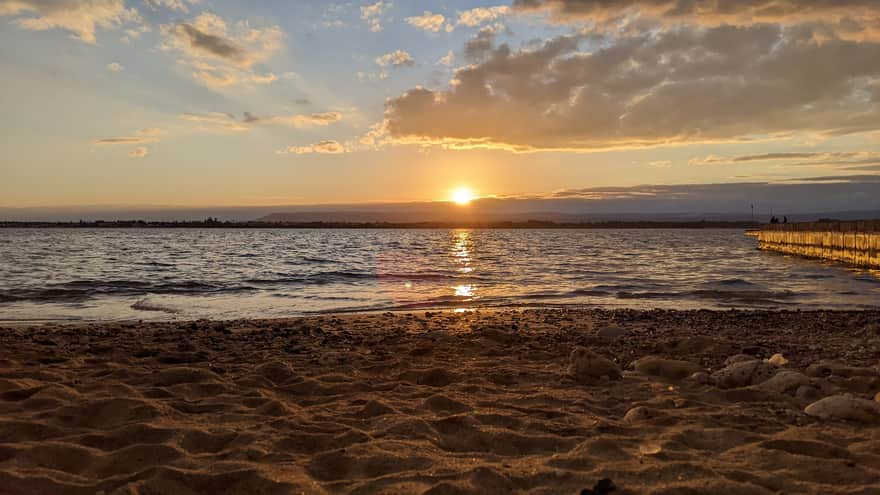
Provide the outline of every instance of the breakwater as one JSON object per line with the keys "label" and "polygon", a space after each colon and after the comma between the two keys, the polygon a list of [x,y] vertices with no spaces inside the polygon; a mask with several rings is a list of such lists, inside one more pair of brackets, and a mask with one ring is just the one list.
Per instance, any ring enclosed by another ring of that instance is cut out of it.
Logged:
{"label": "breakwater", "polygon": [[826,222],[813,222],[789,224],[778,224],[766,225],[752,234],[758,239],[759,249],[768,250],[806,257],[836,261],[867,268],[880,268],[880,219],[870,221]]}

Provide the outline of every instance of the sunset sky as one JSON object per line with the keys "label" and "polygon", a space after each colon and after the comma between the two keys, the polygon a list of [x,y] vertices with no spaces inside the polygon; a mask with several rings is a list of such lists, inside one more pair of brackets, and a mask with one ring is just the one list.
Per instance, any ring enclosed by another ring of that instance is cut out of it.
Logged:
{"label": "sunset sky", "polygon": [[880,8],[875,0],[655,0],[640,2],[622,0],[394,1],[51,0],[0,0],[0,45],[2,154],[0,161],[0,207],[87,205],[276,205],[447,200],[455,188],[467,185],[478,195],[505,197],[560,197],[593,188],[736,183],[793,183],[824,176],[823,182],[862,181],[880,173]]}

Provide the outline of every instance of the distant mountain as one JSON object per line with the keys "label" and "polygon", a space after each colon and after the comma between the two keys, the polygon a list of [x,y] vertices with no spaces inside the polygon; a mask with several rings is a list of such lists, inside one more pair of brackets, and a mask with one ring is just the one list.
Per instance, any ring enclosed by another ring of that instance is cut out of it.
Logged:
{"label": "distant mountain", "polygon": [[845,177],[822,177],[798,182],[649,185],[626,187],[601,187],[566,190],[533,197],[483,198],[466,205],[443,202],[375,203],[319,205],[294,205],[184,208],[156,206],[148,207],[102,206],[80,207],[0,208],[0,221],[83,221],[105,220],[196,221],[211,217],[226,221],[305,222],[524,222],[529,220],[559,222],[590,222],[614,220],[633,221],[746,221],[768,221],[771,215],[788,217],[790,221],[805,221],[829,218],[848,220],[880,218],[880,176],[849,176]]}

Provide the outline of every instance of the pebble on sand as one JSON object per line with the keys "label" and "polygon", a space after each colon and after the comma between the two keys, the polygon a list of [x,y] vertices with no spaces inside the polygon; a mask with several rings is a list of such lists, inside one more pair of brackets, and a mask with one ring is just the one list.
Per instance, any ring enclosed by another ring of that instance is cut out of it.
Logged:
{"label": "pebble on sand", "polygon": [[644,374],[663,378],[669,380],[682,380],[702,370],[699,365],[686,361],[667,359],[650,356],[646,356],[634,362],[633,366],[636,371]]}
{"label": "pebble on sand", "polygon": [[584,347],[576,347],[571,353],[569,371],[570,375],[577,381],[581,383],[591,383],[606,376],[610,379],[621,379],[621,373],[619,367],[613,362]]}
{"label": "pebble on sand", "polygon": [[784,366],[789,363],[789,360],[784,357],[781,353],[777,353],[772,356],[768,359],[766,361],[771,364],[775,366],[780,367]]}
{"label": "pebble on sand", "polygon": [[760,384],[774,376],[777,370],[775,366],[766,362],[758,360],[742,361],[731,364],[717,371],[711,375],[711,379],[717,387],[724,389],[738,388]]}
{"label": "pebble on sand", "polygon": [[827,397],[811,404],[805,408],[805,413],[811,416],[823,419],[850,420],[861,423],[872,424],[880,424],[880,404],[874,401],[858,398],[848,394]]}

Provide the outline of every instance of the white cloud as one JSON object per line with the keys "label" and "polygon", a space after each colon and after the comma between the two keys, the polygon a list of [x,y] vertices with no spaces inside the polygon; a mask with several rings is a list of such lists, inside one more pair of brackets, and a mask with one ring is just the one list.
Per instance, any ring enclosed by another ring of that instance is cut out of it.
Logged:
{"label": "white cloud", "polygon": [[24,29],[43,31],[41,30],[62,29],[71,32],[75,38],[87,43],[96,43],[96,29],[115,29],[128,22],[142,22],[135,8],[126,8],[124,0],[0,0],[0,16],[18,16],[14,22]]}
{"label": "white cloud", "polygon": [[375,63],[383,67],[389,66],[393,67],[410,66],[414,65],[415,61],[408,52],[399,49],[391,52],[378,57],[375,59]]}
{"label": "white cloud", "polygon": [[379,32],[383,30],[383,26],[381,24],[381,18],[385,11],[391,7],[391,2],[381,0],[374,3],[365,5],[361,7],[361,18],[366,21],[372,32]]}
{"label": "white cloud", "polygon": [[189,6],[200,3],[199,0],[189,0],[185,1],[181,0],[143,0],[144,2],[150,9],[155,10],[162,8],[178,11],[186,13],[189,12]]}
{"label": "white cloud", "polygon": [[306,146],[291,146],[276,152],[279,154],[311,154],[315,153],[322,154],[337,154],[346,153],[348,150],[345,145],[333,140],[325,140]]}
{"label": "white cloud", "polygon": [[455,56],[452,50],[450,50],[447,54],[439,59],[436,64],[439,65],[451,66],[453,64]]}
{"label": "white cloud", "polygon": [[475,27],[488,22],[492,22],[508,14],[510,10],[508,6],[495,6],[493,7],[480,7],[471,9],[466,11],[460,12],[457,24],[470,27]]}
{"label": "white cloud", "polygon": [[[442,14],[435,14],[425,10],[424,15],[405,18],[405,22],[419,29],[430,32],[439,32],[442,28],[443,30],[446,19]],[[446,30],[451,31],[454,27],[451,25],[446,25]]]}

